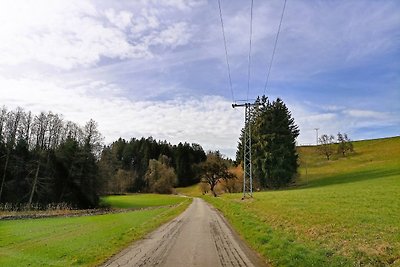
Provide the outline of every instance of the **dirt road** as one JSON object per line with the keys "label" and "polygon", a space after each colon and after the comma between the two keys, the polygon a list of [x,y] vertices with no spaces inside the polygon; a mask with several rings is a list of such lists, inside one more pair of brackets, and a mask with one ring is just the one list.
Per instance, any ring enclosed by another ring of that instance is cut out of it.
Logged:
{"label": "dirt road", "polygon": [[162,226],[144,239],[134,243],[129,247],[106,262],[103,266],[169,266],[174,267],[185,266],[205,266],[209,267],[224,266],[265,266],[267,265],[236,236],[232,231],[223,217],[215,209],[211,207],[201,199],[195,198],[192,203],[185,212],[172,221]]}

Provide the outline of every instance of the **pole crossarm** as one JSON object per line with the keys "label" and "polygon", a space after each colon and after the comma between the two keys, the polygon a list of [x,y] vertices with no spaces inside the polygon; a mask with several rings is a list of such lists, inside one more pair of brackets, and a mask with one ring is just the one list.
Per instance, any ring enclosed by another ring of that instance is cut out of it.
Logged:
{"label": "pole crossarm", "polygon": [[258,105],[253,103],[249,103],[237,104],[236,103],[232,104],[232,108],[241,107],[245,107],[245,127],[243,145],[244,150],[243,155],[244,168],[243,185],[243,200],[246,196],[253,197],[253,190],[252,167],[252,154],[251,147],[252,149],[251,126],[251,107]]}

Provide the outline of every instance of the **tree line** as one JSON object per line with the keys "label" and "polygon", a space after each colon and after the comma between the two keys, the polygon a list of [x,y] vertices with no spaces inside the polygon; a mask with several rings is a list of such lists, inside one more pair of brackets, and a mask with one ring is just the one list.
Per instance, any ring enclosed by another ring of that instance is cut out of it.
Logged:
{"label": "tree line", "polygon": [[[66,203],[79,208],[89,208],[98,206],[100,194],[152,191],[163,193],[169,192],[173,186],[187,186],[198,182],[200,178],[197,174],[196,169],[197,164],[205,160],[207,155],[199,144],[180,143],[176,146],[164,141],[156,141],[152,137],[137,139],[133,138],[129,141],[120,138],[108,146],[103,146],[103,137],[99,131],[97,123],[93,120],[89,120],[83,127],[71,121],[63,119],[62,115],[49,112],[35,115],[20,108],[10,110],[3,106],[0,110],[0,203],[22,203],[30,205],[34,203],[46,204],[51,203]],[[150,175],[151,170],[159,169],[158,163],[168,169],[158,172],[170,175]],[[161,177],[169,182],[161,181],[155,181]]]}
{"label": "tree line", "polygon": [[[100,175],[105,182],[103,189],[103,193],[119,193],[130,192],[153,191],[161,193],[165,193],[170,192],[172,186],[177,186],[182,187],[191,185],[199,182],[199,177],[196,167],[198,163],[205,161],[206,155],[202,147],[198,144],[180,143],[177,145],[172,145],[165,141],[158,141],[151,137],[138,139],[133,138],[129,141],[120,138],[108,146],[104,147],[99,163]],[[176,177],[171,177],[171,171]],[[155,185],[158,180],[158,186]],[[163,181],[168,180],[169,182]]]}
{"label": "tree line", "polygon": [[50,112],[35,115],[20,108],[8,111],[4,106],[0,111],[0,168],[1,172],[0,197],[0,202],[23,203],[30,205],[34,202],[38,203],[67,202],[79,207],[93,207],[97,205],[99,182],[97,178],[97,159],[100,154],[102,137],[99,132],[95,121],[89,120],[83,127],[71,121],[64,120],[61,115]]}
{"label": "tree line", "polygon": [[[19,108],[9,111],[4,106],[0,111],[0,168],[1,172],[0,189],[0,202],[21,203],[56,203],[65,202],[81,208],[94,207],[98,205],[99,195],[133,192],[147,192],[170,193],[175,186],[183,187],[197,183],[201,180],[210,182],[210,187],[215,187],[214,178],[220,178],[226,181],[234,177],[226,171],[230,164],[217,152],[209,152],[207,156],[200,144],[180,143],[174,146],[165,141],[156,141],[153,137],[127,140],[120,138],[107,146],[103,146],[103,138],[95,121],[90,120],[83,126],[63,119],[61,115],[50,112],[34,115]],[[256,188],[278,188],[290,184],[297,174],[298,158],[295,141],[300,132],[283,100],[279,98],[271,102],[264,96],[256,100],[256,105],[252,107],[251,113],[253,176]],[[239,165],[243,156],[243,128],[237,151],[236,164]]]}

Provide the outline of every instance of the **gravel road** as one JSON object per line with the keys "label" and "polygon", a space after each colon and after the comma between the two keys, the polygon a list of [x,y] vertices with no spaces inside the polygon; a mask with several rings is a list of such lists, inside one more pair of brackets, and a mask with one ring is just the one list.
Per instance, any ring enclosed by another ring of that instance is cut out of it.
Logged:
{"label": "gravel road", "polygon": [[145,238],[133,244],[106,262],[103,266],[165,266],[169,267],[190,266],[205,266],[209,267],[226,266],[267,266],[265,262],[261,259],[250,249],[244,244],[232,230],[220,213],[200,198],[194,198],[192,203],[185,212],[170,222],[162,226],[150,234]]}

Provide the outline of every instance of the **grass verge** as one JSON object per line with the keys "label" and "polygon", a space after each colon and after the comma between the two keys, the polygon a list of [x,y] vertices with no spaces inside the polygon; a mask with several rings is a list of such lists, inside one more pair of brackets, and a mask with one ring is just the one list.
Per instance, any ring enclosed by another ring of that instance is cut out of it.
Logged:
{"label": "grass verge", "polygon": [[247,207],[246,203],[239,200],[241,195],[234,194],[236,196],[233,201],[225,198],[215,198],[211,196],[202,197],[208,202],[220,210],[235,229],[247,242],[250,246],[264,257],[272,266],[351,266],[349,262],[346,258],[334,255],[332,251],[322,248],[311,242],[305,242],[297,240],[295,233],[281,229],[277,229],[266,223],[264,219],[253,212]]}
{"label": "grass verge", "polygon": [[[94,266],[100,264],[135,240],[139,239],[162,224],[172,219],[185,210],[192,200],[185,198],[180,198],[179,205],[172,207],[162,207],[154,209],[103,215],[66,218],[53,218],[29,220],[0,221],[0,266]],[[151,195],[149,199],[155,199]]]}
{"label": "grass verge", "polygon": [[328,161],[317,154],[314,147],[300,148],[300,156],[303,161],[300,169],[301,177],[297,187],[286,190],[259,192],[254,194],[254,199],[241,201],[241,194],[225,194],[219,198],[205,197],[205,199],[221,210],[241,236],[256,250],[276,266],[400,266],[400,137],[358,142],[354,143],[356,153],[344,158],[338,157]]}

